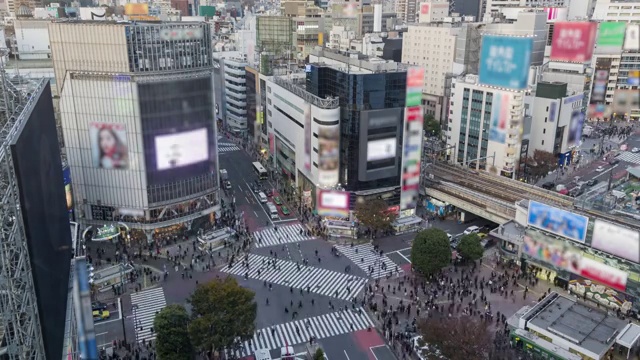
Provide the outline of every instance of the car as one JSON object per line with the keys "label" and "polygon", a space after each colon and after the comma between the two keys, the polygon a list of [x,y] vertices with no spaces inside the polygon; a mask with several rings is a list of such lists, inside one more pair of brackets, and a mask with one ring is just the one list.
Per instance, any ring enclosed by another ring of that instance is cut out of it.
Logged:
{"label": "car", "polygon": [[92,311],[102,310],[106,310],[107,308],[107,304],[100,302],[93,302],[92,305]]}
{"label": "car", "polygon": [[601,165],[602,166],[598,166],[596,169],[597,172],[601,172],[605,170],[605,167]]}
{"label": "car", "polygon": [[482,239],[486,237],[488,235],[485,233],[480,232],[477,234],[480,239]]}
{"label": "car", "polygon": [[273,202],[277,205],[282,205],[282,199],[278,196],[274,196],[273,198]]}
{"label": "car", "polygon": [[100,321],[105,320],[110,318],[110,312],[105,310],[96,310],[94,311],[93,312],[93,317],[94,321]]}
{"label": "car", "polygon": [[269,197],[272,197],[274,193],[273,194],[273,189],[269,188],[270,189],[266,189],[264,190],[265,194]]}
{"label": "car", "polygon": [[551,182],[547,182],[541,185],[542,188],[547,190],[551,190],[555,187],[555,183]]}
{"label": "car", "polygon": [[609,164],[612,166],[618,165],[617,164],[621,161],[618,159],[614,159],[610,161],[609,160]]}
{"label": "car", "polygon": [[633,153],[637,153],[640,152],[640,148],[635,147],[631,149],[632,154]]}
{"label": "car", "polygon": [[569,192],[569,196],[576,197],[577,197],[583,194],[585,189],[578,187],[573,189]]}
{"label": "car", "polygon": [[463,235],[466,235],[474,233],[478,233],[480,229],[480,227],[474,225],[469,227],[463,232]]}
{"label": "car", "polygon": [[587,187],[588,186],[591,187],[597,184],[598,182],[598,180],[596,179],[592,179],[586,182]]}
{"label": "car", "polygon": [[290,210],[285,206],[284,205],[280,207],[280,209],[283,215],[288,216],[290,214]]}
{"label": "car", "polygon": [[254,193],[258,193],[262,191],[261,187],[254,184],[252,187],[252,189]]}
{"label": "car", "polygon": [[569,192],[569,190],[565,188],[562,189],[557,192],[562,195],[567,195]]}

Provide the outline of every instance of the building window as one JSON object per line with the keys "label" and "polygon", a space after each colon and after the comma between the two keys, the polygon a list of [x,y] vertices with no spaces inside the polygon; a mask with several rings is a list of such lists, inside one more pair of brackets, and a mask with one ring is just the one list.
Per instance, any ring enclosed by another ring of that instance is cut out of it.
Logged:
{"label": "building window", "polygon": [[543,129],[543,134],[546,134],[546,129]]}
{"label": "building window", "polygon": [[268,93],[271,93],[271,89],[272,88],[268,87],[267,88]]}
{"label": "building window", "polygon": [[271,98],[268,98],[267,101],[270,106],[272,103]]}
{"label": "building window", "polygon": [[547,123],[548,119],[549,118],[545,117],[545,123]]}
{"label": "building window", "polygon": [[541,143],[541,145],[544,145],[544,140],[542,140]]}
{"label": "building window", "polygon": [[272,116],[272,114],[271,110],[269,110],[267,111],[268,115],[268,116]]}
{"label": "building window", "polygon": [[316,162],[313,162],[313,165],[316,169],[318,166]]}

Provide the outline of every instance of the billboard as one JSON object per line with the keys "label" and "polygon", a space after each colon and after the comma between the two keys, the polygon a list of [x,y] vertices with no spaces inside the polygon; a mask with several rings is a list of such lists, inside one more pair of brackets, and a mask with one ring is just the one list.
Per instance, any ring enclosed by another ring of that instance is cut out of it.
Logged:
{"label": "billboard", "polygon": [[70,214],[73,210],[73,197],[72,193],[71,176],[70,169],[67,165],[63,169],[63,182],[65,189],[65,199],[66,197],[67,210],[68,210]]}
{"label": "billboard", "polygon": [[367,144],[367,162],[388,159],[396,157],[397,143],[397,137],[383,139],[370,141]]}
{"label": "billboard", "polygon": [[634,109],[640,109],[640,92],[636,89],[616,89],[614,95],[612,106],[612,112],[619,114],[627,114],[631,113]]}
{"label": "billboard", "polygon": [[593,78],[591,93],[589,101],[588,115],[590,118],[599,117],[603,117],[605,112],[605,107],[604,103],[606,98],[606,94],[609,80],[609,74],[611,67],[612,59],[608,57],[601,57],[596,60],[596,66]]}
{"label": "billboard", "polygon": [[591,244],[592,248],[600,250],[619,257],[625,259],[632,261],[636,263],[640,263],[640,234],[636,231],[622,227],[597,219],[594,224]]}
{"label": "billboard", "polygon": [[405,123],[403,141],[403,150],[401,174],[401,194],[400,205],[401,211],[413,209],[417,206],[417,201],[419,193],[419,189],[421,165],[421,160],[423,145],[423,110],[421,106],[407,107],[405,113]]}
{"label": "billboard", "polygon": [[200,16],[209,17],[214,17],[216,13],[216,7],[214,6],[206,6],[202,5],[200,6],[199,7],[199,12],[198,12]]}
{"label": "billboard", "polygon": [[63,348],[72,250],[70,226],[64,189],[63,171],[50,86],[48,81],[39,94],[34,94],[32,98],[35,104],[28,118],[10,146],[19,190],[20,211],[24,228],[35,292],[37,306],[46,355],[45,359],[58,359],[63,352]]}
{"label": "billboard", "polygon": [[318,189],[317,208],[318,215],[323,216],[328,216],[344,218],[349,216],[350,193],[345,191],[330,191]]}
{"label": "billboard", "polygon": [[592,56],[597,29],[597,23],[587,22],[556,22],[554,25],[550,58],[553,61],[580,62],[582,63],[590,61]]}
{"label": "billboard", "polygon": [[585,114],[581,110],[577,109],[572,111],[571,118],[569,125],[567,143],[567,147],[571,147],[578,146],[580,143],[582,135],[582,131],[584,123],[585,118]]}
{"label": "billboard", "polygon": [[556,121],[557,111],[557,107],[558,103],[556,101],[552,101],[549,105],[549,114],[548,119],[550,123],[554,123]]}
{"label": "billboard", "polygon": [[533,201],[529,201],[528,216],[528,225],[556,235],[574,240],[579,242],[584,243],[589,219],[584,216],[576,214],[540,203]]}
{"label": "billboard", "polygon": [[148,15],[149,11],[148,4],[144,3],[126,3],[124,6],[124,14],[127,15]]}
{"label": "billboard", "polygon": [[620,22],[602,22],[600,25],[596,45],[597,43],[597,51],[600,52],[620,51],[623,46],[626,26],[626,23]]}
{"label": "billboard", "polygon": [[94,122],[89,124],[89,132],[93,166],[105,169],[126,169],[129,167],[128,156],[127,135],[125,125],[116,123],[104,123]]}
{"label": "billboard", "polygon": [[178,198],[184,198],[197,193],[204,193],[218,187],[218,180],[215,127],[213,119],[213,105],[212,82],[210,76],[193,79],[138,83],[138,94],[140,106],[141,130],[144,149],[144,157],[150,202],[168,201]]}
{"label": "billboard", "polygon": [[491,116],[491,124],[489,134],[489,140],[492,141],[504,144],[506,142],[507,122],[509,118],[510,95],[506,93],[494,93]]}
{"label": "billboard", "polygon": [[421,106],[422,101],[422,89],[424,85],[424,68],[412,67],[407,70],[407,81],[406,102],[405,107]]}
{"label": "billboard", "polygon": [[81,359],[98,359],[98,345],[97,343],[92,312],[91,295],[91,290],[89,282],[88,263],[85,257],[79,257],[74,260],[75,264],[74,268],[75,272],[73,282],[73,302],[77,327],[79,354]]}
{"label": "billboard", "polygon": [[304,111],[304,115],[305,121],[304,125],[305,141],[304,145],[305,147],[305,161],[304,166],[306,171],[310,172],[311,170],[312,161],[311,157],[312,151],[312,127],[311,104],[305,104]]}
{"label": "billboard", "polygon": [[484,35],[482,41],[480,66],[479,71],[479,79],[480,83],[491,86],[501,87],[520,90],[526,88],[531,60],[533,42],[532,38],[489,35]]}
{"label": "billboard", "polygon": [[536,236],[533,234],[528,234],[524,236],[522,249],[523,253],[534,259],[539,260],[558,269],[565,270],[582,277],[596,281],[617,290],[623,291],[626,289],[627,277],[627,272],[612,267],[592,259],[584,257],[582,251],[569,243],[544,236]]}
{"label": "billboard", "polygon": [[628,24],[626,29],[623,47],[624,50],[629,51],[640,51],[640,24]]}
{"label": "billboard", "polygon": [[339,154],[340,132],[340,125],[324,126],[318,125],[318,175],[320,186],[333,186],[337,184],[339,180],[339,165],[340,161]]}
{"label": "billboard", "polygon": [[568,12],[568,8],[548,7],[544,9],[547,14],[547,20],[548,24],[550,22],[563,21],[567,19]]}

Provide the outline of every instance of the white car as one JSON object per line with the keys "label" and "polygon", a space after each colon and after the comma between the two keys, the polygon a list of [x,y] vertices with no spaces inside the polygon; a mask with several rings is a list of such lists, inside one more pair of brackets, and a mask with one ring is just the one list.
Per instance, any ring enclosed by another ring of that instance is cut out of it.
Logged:
{"label": "white car", "polygon": [[636,147],[632,148],[631,151],[632,153],[636,153],[640,152],[640,149]]}
{"label": "white car", "polygon": [[603,166],[598,166],[596,169],[597,172],[601,172],[605,170],[605,167]]}

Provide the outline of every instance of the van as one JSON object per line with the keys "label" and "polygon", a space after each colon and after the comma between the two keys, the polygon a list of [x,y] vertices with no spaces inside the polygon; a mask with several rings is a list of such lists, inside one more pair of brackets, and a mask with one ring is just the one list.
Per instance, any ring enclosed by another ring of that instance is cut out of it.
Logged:
{"label": "van", "polygon": [[480,229],[478,226],[469,226],[463,233],[463,235],[466,235],[474,233],[478,233]]}
{"label": "van", "polygon": [[279,219],[277,207],[272,203],[270,201],[267,205],[271,219]]}
{"label": "van", "polygon": [[258,197],[261,203],[267,203],[268,199],[266,195],[262,191],[258,193]]}

